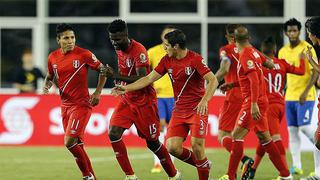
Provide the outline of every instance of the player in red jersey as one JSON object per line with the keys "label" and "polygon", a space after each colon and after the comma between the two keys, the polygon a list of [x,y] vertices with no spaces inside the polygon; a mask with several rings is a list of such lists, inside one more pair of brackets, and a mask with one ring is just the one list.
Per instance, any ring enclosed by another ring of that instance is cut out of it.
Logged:
{"label": "player in red jersey", "polygon": [[[275,57],[276,49],[276,43],[271,36],[262,42],[261,51],[267,56],[273,60],[275,67],[274,69],[263,68],[263,73],[266,80],[267,86],[267,94],[269,103],[269,107],[267,111],[267,117],[269,130],[270,134],[280,153],[283,163],[287,165],[285,153],[285,148],[282,142],[280,134],[280,128],[281,120],[283,119],[285,111],[284,91],[285,85],[286,73],[290,73],[298,75],[303,75],[305,72],[305,61],[303,57],[301,59],[299,67],[296,67],[287,63],[284,59],[278,59]],[[261,144],[257,145],[256,153],[254,163],[249,173],[250,179],[253,179],[255,175],[255,172],[261,160],[265,153],[265,151]]]}
{"label": "player in red jersey", "polygon": [[[232,153],[231,153],[227,175],[222,176],[220,180],[234,180],[239,163],[243,155],[244,146],[243,145],[245,136],[248,134],[249,130],[254,129],[257,136],[265,151],[269,154],[269,158],[280,173],[280,179],[292,179],[288,169],[281,160],[281,157],[279,152],[271,138],[268,129],[268,123],[266,117],[266,113],[268,106],[268,101],[266,91],[266,86],[262,70],[262,65],[265,60],[262,56],[262,54],[254,48],[252,46],[249,41],[249,35],[248,30],[242,26],[235,29],[235,34],[236,44],[240,52],[239,57],[240,63],[238,69],[238,73],[239,83],[242,95],[243,102],[242,107],[238,116],[238,121],[235,128],[232,133],[233,139]],[[244,170],[241,176],[241,179],[248,179],[249,175],[248,171]]]}
{"label": "player in red jersey", "polygon": [[[203,58],[198,54],[186,48],[186,35],[180,30],[175,30],[164,35],[164,47],[167,54],[162,59],[157,67],[147,76],[140,79],[134,83],[124,86],[119,86],[113,89],[113,94],[120,94],[123,92],[131,92],[148,86],[168,73],[172,83],[174,92],[175,105],[168,128],[168,138],[167,143],[170,153],[177,158],[196,167],[198,171],[199,180],[208,180],[211,163],[207,158],[205,154],[205,137],[207,132],[208,118],[208,102],[211,98],[218,84],[218,83],[214,75],[205,64]],[[183,147],[183,143],[188,135],[189,131],[191,131],[191,139],[192,151],[189,150]],[[205,90],[205,80],[208,81],[207,87]]]}
{"label": "player in red jersey", "polygon": [[[317,129],[315,133],[315,147],[314,156],[315,172],[312,174],[305,178],[301,178],[301,180],[320,180],[320,111],[318,111],[318,125]],[[305,24],[307,31],[309,39],[312,41],[313,46],[319,46],[320,44],[320,17],[316,16],[308,19]],[[320,67],[318,63],[318,59],[317,58],[312,56],[312,47],[308,47],[308,49],[306,53],[306,56],[308,60],[314,69],[318,72],[320,72]],[[320,78],[318,78],[317,82],[317,86],[320,87]],[[320,109],[320,104],[318,104],[318,109]],[[318,101],[320,102],[320,97],[318,97]]]}
{"label": "player in red jersey", "polygon": [[[218,139],[220,144],[229,152],[231,152],[232,146],[232,138],[231,133],[235,126],[236,120],[237,122],[237,117],[241,108],[242,104],[242,98],[241,94],[240,87],[235,87],[230,90],[226,92],[226,99],[223,106],[220,111],[219,118],[219,126]],[[234,30],[241,25],[238,24],[227,24],[226,27],[226,34],[225,36],[229,44],[220,48],[220,67],[215,75],[220,83],[224,78],[225,83],[232,83],[238,81],[237,73],[237,69],[239,56],[238,50],[235,43],[234,36]],[[253,159],[245,155],[244,155],[241,160],[242,163],[253,164]]]}
{"label": "player in red jersey", "polygon": [[[83,175],[83,179],[90,180],[96,179],[90,160],[83,146],[83,137],[85,129],[91,115],[92,107],[98,104],[102,89],[106,81],[105,73],[105,69],[103,65],[95,56],[95,55],[88,50],[81,48],[75,45],[75,36],[73,28],[67,24],[60,24],[56,26],[57,40],[60,48],[50,53],[48,60],[48,72],[45,79],[43,90],[44,94],[46,94],[54,82],[59,89],[62,103],[61,106],[62,120],[65,133],[64,142],[65,145],[75,158],[77,164]],[[89,67],[94,70],[100,71],[98,84],[94,93],[90,97],[88,90],[88,81],[87,76]]]}
{"label": "player in red jersey", "polygon": [[[133,170],[129,161],[126,148],[122,138],[123,132],[134,124],[138,131],[139,137],[146,139],[147,147],[161,160],[161,164],[171,180],[181,179],[181,175],[175,168],[172,162],[169,154],[165,146],[158,140],[160,122],[158,114],[157,104],[155,91],[151,85],[144,88],[143,89],[123,94],[120,102],[117,106],[110,120],[109,134],[109,138],[119,164],[126,175],[126,180],[134,180],[138,179]],[[128,32],[126,23],[122,20],[118,19],[112,22],[108,27],[109,37],[116,51],[118,58],[118,65],[119,73],[115,73],[112,68],[107,67],[107,76],[115,79],[118,83],[122,84],[131,83],[149,74],[150,68],[147,52],[144,46],[136,41],[128,38]]]}

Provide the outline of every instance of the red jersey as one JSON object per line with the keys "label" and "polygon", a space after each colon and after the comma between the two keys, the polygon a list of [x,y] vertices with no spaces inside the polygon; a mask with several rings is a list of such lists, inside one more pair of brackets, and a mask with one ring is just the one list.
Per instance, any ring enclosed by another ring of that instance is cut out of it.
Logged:
{"label": "red jersey", "polygon": [[[239,62],[239,55],[238,50],[234,42],[233,44],[229,44],[220,48],[220,60],[227,60],[231,63],[229,71],[224,77],[224,79],[226,83],[230,83],[238,81],[237,71],[237,67]],[[242,97],[241,94],[240,87],[235,87],[230,90],[226,92],[226,100],[229,101],[241,101]]]}
{"label": "red jersey", "polygon": [[68,106],[81,105],[90,106],[89,99],[88,85],[88,81],[87,76],[89,67],[92,69],[97,70],[101,63],[96,57],[95,55],[88,50],[76,46],[73,50],[64,54],[63,54],[61,49],[58,49],[49,54],[48,59],[48,70],[49,74],[53,76],[53,81],[56,81],[59,89],[62,102],[63,105]]}
{"label": "red jersey", "polygon": [[204,62],[202,56],[192,51],[188,50],[187,55],[181,59],[177,59],[170,57],[167,55],[162,58],[158,66],[154,70],[163,76],[167,72],[172,82],[174,93],[175,103],[174,112],[188,113],[186,114],[192,113],[202,98],[205,92],[205,86],[203,76],[211,71]]}
{"label": "red jersey", "polygon": [[[147,51],[143,45],[134,40],[131,40],[131,42],[129,46],[125,52],[118,50],[116,51],[118,58],[118,66],[119,74],[123,76],[135,76],[137,75],[136,70],[138,68],[145,67],[147,68],[147,72],[149,75],[150,71],[150,67],[149,60],[147,55]],[[139,90],[126,93],[122,96],[123,100],[124,100],[131,104],[139,105],[143,105],[150,101],[156,101],[156,94],[154,88],[150,85],[140,90]],[[121,82],[124,86],[127,82]]]}
{"label": "red jersey", "polygon": [[[244,103],[251,103],[252,98],[257,95],[258,100],[262,100],[267,98],[266,95],[266,86],[262,69],[262,64],[265,60],[261,53],[259,51],[252,47],[245,47],[240,54],[239,58],[240,64],[238,68],[238,71],[239,83],[242,95],[243,100],[245,100]],[[258,77],[257,82],[254,82],[253,86],[250,85],[250,81],[248,75],[253,72],[256,72]],[[251,93],[253,87],[257,90]]]}
{"label": "red jersey", "polygon": [[286,73],[291,73],[295,74],[302,75],[305,73],[305,65],[304,60],[302,61],[301,62],[299,67],[296,67],[287,63],[286,60],[282,59],[278,59],[274,57],[272,59],[274,63],[275,67],[274,69],[263,68],[263,71],[267,85],[267,92],[269,103],[279,103],[284,104],[285,100],[284,99],[284,92],[286,76]]}

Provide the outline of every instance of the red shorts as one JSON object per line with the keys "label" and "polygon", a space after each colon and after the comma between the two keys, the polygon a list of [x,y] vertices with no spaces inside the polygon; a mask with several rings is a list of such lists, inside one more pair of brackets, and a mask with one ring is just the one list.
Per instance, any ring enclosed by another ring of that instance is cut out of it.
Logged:
{"label": "red shorts", "polygon": [[84,132],[87,124],[90,118],[92,110],[90,107],[84,106],[61,106],[61,110],[63,126],[65,133],[66,136],[74,137],[78,137],[81,141],[83,138]]}
{"label": "red shorts", "polygon": [[280,128],[281,122],[284,116],[285,110],[285,106],[284,104],[276,103],[271,103],[273,104],[269,104],[269,107],[267,111],[267,115],[269,131],[271,136],[276,134],[280,134]]}
{"label": "red shorts", "polygon": [[154,140],[158,139],[160,128],[159,130],[160,124],[160,122],[158,113],[157,104],[156,102],[152,102],[141,106],[131,105],[125,101],[121,101],[117,106],[111,118],[110,122],[110,126],[114,126],[121,127],[127,129],[128,129],[134,124],[138,132],[138,135],[142,138],[146,139],[147,140]]}
{"label": "red shorts", "polygon": [[254,129],[255,132],[262,132],[269,131],[267,117],[268,102],[259,102],[258,104],[261,115],[260,119],[256,120],[253,119],[251,115],[251,103],[249,104],[250,103],[243,104],[241,109],[237,118],[237,126],[240,127],[244,128],[249,130]]}
{"label": "red shorts", "polygon": [[224,101],[224,105],[223,106],[220,110],[219,121],[219,130],[230,132],[234,129],[237,118],[242,105],[242,101],[238,102],[234,101],[232,102],[228,101]]}
{"label": "red shorts", "polygon": [[190,129],[191,131],[191,136],[197,138],[205,138],[205,137],[207,133],[208,120],[208,116],[201,116],[195,113],[185,117],[184,116],[180,116],[174,112],[168,126],[167,135],[168,138],[176,136],[186,138],[188,135]]}

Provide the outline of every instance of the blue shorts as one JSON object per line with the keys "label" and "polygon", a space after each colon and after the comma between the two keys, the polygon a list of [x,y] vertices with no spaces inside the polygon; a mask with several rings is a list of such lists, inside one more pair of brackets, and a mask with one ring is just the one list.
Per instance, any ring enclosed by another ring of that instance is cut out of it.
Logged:
{"label": "blue shorts", "polygon": [[307,101],[302,105],[298,102],[300,101],[286,101],[286,117],[288,124],[288,126],[296,126],[296,127],[310,124],[312,119],[313,108],[315,103],[315,101]]}
{"label": "blue shorts", "polygon": [[161,121],[161,119],[165,119],[168,124],[171,118],[172,112],[172,110],[174,106],[174,98],[159,98],[157,99],[158,104],[158,108],[160,119]]}

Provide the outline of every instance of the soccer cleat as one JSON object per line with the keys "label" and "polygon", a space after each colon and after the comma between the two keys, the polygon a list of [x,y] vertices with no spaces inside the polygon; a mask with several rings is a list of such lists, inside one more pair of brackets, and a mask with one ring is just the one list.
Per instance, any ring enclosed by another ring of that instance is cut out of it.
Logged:
{"label": "soccer cleat", "polygon": [[252,171],[252,165],[254,164],[254,160],[250,158],[246,160],[242,167],[242,171],[241,180],[248,180],[250,176],[250,171]]}
{"label": "soccer cleat", "polygon": [[84,175],[83,180],[95,180],[95,179],[92,173],[90,173],[90,176],[85,176]]}
{"label": "soccer cleat", "polygon": [[293,180],[293,179],[292,175],[287,176],[289,177],[283,177],[279,176],[275,179],[271,179],[274,180]]}
{"label": "soccer cleat", "polygon": [[176,174],[174,177],[169,177],[168,180],[182,180],[182,176],[180,172],[178,170]]}
{"label": "soccer cleat", "polygon": [[126,175],[126,176],[125,180],[139,180],[137,176],[135,175]]}
{"label": "soccer cleat", "polygon": [[249,179],[254,179],[256,171],[256,169],[251,168],[251,170],[249,172]]}
{"label": "soccer cleat", "polygon": [[290,170],[291,175],[292,174],[301,175],[303,174],[303,170],[296,167],[291,167]]}
{"label": "soccer cleat", "polygon": [[229,180],[229,176],[228,175],[224,175],[217,180]]}
{"label": "soccer cleat", "polygon": [[300,178],[300,180],[320,180],[320,177],[314,174],[316,173],[312,172],[311,172],[308,177]]}
{"label": "soccer cleat", "polygon": [[151,169],[151,173],[160,173],[161,171],[161,165],[159,164],[155,164],[153,168]]}

